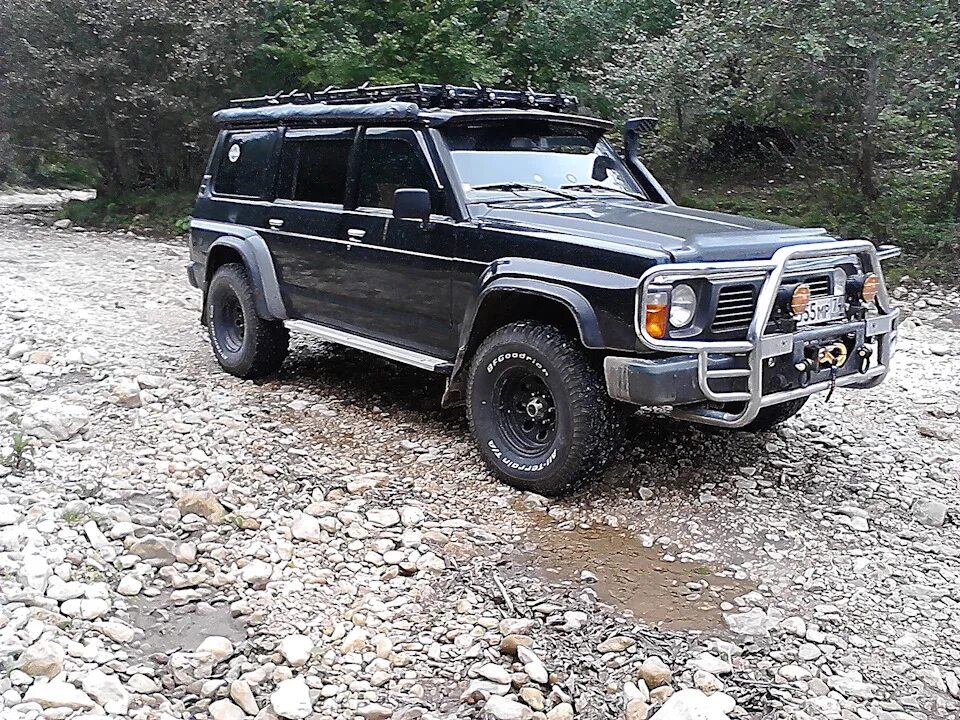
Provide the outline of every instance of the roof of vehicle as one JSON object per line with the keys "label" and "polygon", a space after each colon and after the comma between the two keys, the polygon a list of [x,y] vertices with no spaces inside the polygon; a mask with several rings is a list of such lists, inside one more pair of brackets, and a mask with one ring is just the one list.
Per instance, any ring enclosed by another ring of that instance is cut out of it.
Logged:
{"label": "roof of vehicle", "polygon": [[611,122],[601,119],[567,113],[536,109],[496,107],[474,108],[421,108],[416,102],[388,101],[361,104],[295,103],[269,104],[252,107],[232,107],[217,111],[213,116],[215,122],[227,125],[363,123],[378,124],[382,123],[432,126],[481,120],[494,121],[525,119],[555,120],[605,130],[614,126]]}

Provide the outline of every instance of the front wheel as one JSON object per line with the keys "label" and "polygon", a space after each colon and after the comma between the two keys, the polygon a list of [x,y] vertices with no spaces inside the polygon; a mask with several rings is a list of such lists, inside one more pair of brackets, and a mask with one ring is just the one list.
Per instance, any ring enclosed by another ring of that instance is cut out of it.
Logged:
{"label": "front wheel", "polygon": [[755,419],[745,426],[745,430],[753,432],[760,432],[770,430],[797,414],[807,402],[807,396],[783,403],[762,408]]}
{"label": "front wheel", "polygon": [[518,488],[550,496],[563,494],[596,475],[605,465],[616,449],[619,437],[619,413],[607,394],[601,374],[590,362],[580,344],[552,326],[529,322],[518,322],[500,328],[483,342],[474,356],[467,379],[467,413],[470,426],[484,460],[501,479]]}

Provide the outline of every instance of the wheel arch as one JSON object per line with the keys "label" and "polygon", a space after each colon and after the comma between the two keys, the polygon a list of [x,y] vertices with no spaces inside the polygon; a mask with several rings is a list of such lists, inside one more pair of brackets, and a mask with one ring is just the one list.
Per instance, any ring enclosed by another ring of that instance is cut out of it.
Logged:
{"label": "wheel arch", "polygon": [[578,338],[587,349],[603,349],[604,343],[596,313],[588,300],[573,288],[533,278],[499,278],[488,284],[480,294],[473,309],[462,328],[460,346],[442,403],[444,407],[459,405],[463,400],[463,373],[482,341],[498,328],[515,321],[528,320],[550,324]]}
{"label": "wheel arch", "polygon": [[[245,236],[222,235],[213,242],[208,251],[205,270],[204,287],[208,288],[209,284],[218,268],[227,263],[236,262],[242,263],[246,269],[254,286],[256,310],[262,318],[274,320],[284,320],[288,318],[279,286],[279,282],[271,255],[265,241],[256,232]],[[204,317],[206,312],[204,301]]]}

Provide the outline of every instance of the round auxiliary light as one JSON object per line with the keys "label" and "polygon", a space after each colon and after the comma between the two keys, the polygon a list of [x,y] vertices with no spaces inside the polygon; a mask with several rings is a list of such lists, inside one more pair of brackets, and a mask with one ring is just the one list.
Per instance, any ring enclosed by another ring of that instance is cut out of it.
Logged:
{"label": "round auxiliary light", "polygon": [[810,286],[804,283],[800,283],[794,290],[792,294],[790,303],[791,311],[795,314],[800,314],[806,310],[810,301]]}
{"label": "round auxiliary light", "polygon": [[863,285],[861,291],[861,296],[864,302],[870,303],[874,301],[879,291],[879,279],[875,273],[868,273],[864,278]]}
{"label": "round auxiliary light", "polygon": [[697,297],[693,288],[686,284],[678,284],[672,289],[670,301],[669,321],[671,326],[678,328],[686,326],[693,320],[695,314],[697,302]]}

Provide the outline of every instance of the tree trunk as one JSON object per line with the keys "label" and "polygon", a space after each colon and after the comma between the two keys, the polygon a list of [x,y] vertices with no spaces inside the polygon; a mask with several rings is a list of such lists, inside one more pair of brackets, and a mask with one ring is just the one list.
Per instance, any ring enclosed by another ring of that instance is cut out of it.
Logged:
{"label": "tree trunk", "polygon": [[955,83],[955,99],[951,114],[951,119],[953,128],[954,152],[954,167],[946,197],[947,201],[953,200],[953,216],[955,220],[960,221],[960,76]]}
{"label": "tree trunk", "polygon": [[864,102],[862,110],[862,130],[856,171],[860,190],[865,197],[872,201],[880,197],[876,179],[876,137],[879,112],[879,93],[880,63],[879,56],[876,52],[868,59],[864,79]]}

